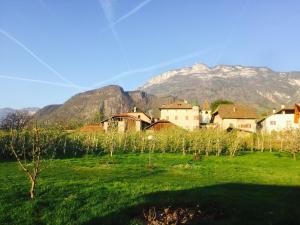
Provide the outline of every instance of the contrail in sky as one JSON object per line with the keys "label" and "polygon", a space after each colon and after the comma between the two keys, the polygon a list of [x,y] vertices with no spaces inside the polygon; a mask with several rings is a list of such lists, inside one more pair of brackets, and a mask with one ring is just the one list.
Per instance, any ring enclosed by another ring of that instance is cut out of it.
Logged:
{"label": "contrail in sky", "polygon": [[197,57],[206,53],[212,49],[208,50],[207,50],[200,52],[196,52],[180,57],[166,61],[165,62],[154,65],[148,67],[140,68],[123,72],[116,75],[110,78],[96,84],[91,87],[92,88],[96,88],[94,87],[100,86],[108,82],[113,81],[120,78],[135,74],[140,73],[152,71],[156,69],[162,68],[167,66],[175,64],[189,59]]}
{"label": "contrail in sky", "polygon": [[13,80],[29,82],[34,83],[46,84],[56,86],[67,87],[72,88],[76,88],[77,90],[78,86],[77,85],[73,86],[75,85],[70,84],[54,82],[42,80],[32,79],[25,78],[21,77],[9,76],[4,75],[0,75],[1,80],[2,79]]}
{"label": "contrail in sky", "polygon": [[107,20],[109,25],[109,29],[110,29],[117,43],[119,49],[122,55],[124,61],[128,69],[132,68],[131,67],[127,56],[125,53],[124,48],[122,44],[122,42],[116,30],[112,25],[113,23],[114,13],[113,4],[113,0],[98,0],[99,3],[102,8],[102,9]]}
{"label": "contrail in sky", "polygon": [[63,81],[75,87],[77,87],[77,89],[82,90],[82,88],[66,78],[57,71],[51,66],[38,56],[31,50],[18,40],[6,31],[4,29],[0,28],[0,33],[7,37],[8,38],[20,47],[22,48],[30,55],[42,65],[46,68]]}
{"label": "contrail in sky", "polygon": [[146,0],[144,1],[130,11],[123,16],[119,18],[114,22],[110,25],[113,26],[114,26],[126,19],[130,17],[139,11],[145,6],[151,2],[152,1],[154,0]]}
{"label": "contrail in sky", "polygon": [[146,0],[144,1],[134,8],[124,15],[120,17],[116,20],[112,22],[111,23],[108,28],[103,29],[102,31],[105,31],[110,29],[114,27],[118,24],[127,19],[138,12],[139,11],[145,6],[154,0]]}

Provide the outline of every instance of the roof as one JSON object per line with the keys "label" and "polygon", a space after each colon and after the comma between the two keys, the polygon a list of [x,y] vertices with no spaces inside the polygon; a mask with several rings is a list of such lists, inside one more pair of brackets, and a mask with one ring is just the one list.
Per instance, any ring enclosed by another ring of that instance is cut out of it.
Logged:
{"label": "roof", "polygon": [[176,126],[176,125],[167,120],[159,120],[157,121],[146,127],[145,126],[145,130],[149,129],[154,126],[158,124],[167,124],[171,125]]}
{"label": "roof", "polygon": [[[260,123],[270,116],[274,115],[275,114],[280,114],[284,111],[292,111],[291,114],[294,114],[295,112],[295,107],[293,106],[287,106],[289,107],[285,107],[278,110],[274,113],[270,113],[270,114],[264,117],[258,121]],[[295,104],[296,106],[298,105],[296,104]]]}
{"label": "roof", "polygon": [[[138,111],[134,112],[129,112],[127,113],[134,114],[143,114],[148,118],[151,120],[152,119],[149,115],[142,111]],[[125,114],[126,114],[126,113],[125,112]]]}
{"label": "roof", "polygon": [[250,107],[242,105],[234,104],[221,104],[213,114],[215,114],[213,115],[219,114],[222,119],[256,119],[257,117],[257,115],[256,110]]}
{"label": "roof", "polygon": [[284,111],[291,111],[291,114],[294,114],[295,108],[296,107],[289,107],[281,109],[274,113],[275,114],[280,114]]}
{"label": "roof", "polygon": [[107,121],[110,120],[117,118],[124,118],[133,120],[138,121],[142,121],[147,123],[150,124],[149,122],[130,114],[135,114],[135,113],[137,114],[142,113],[148,118],[149,118],[150,121],[151,119],[148,115],[143,112],[130,112],[126,113],[122,113],[114,115],[100,122],[102,123]]}
{"label": "roof", "polygon": [[160,107],[160,109],[192,109],[193,105],[189,103],[183,102],[174,102],[176,103],[165,104]]}
{"label": "roof", "polygon": [[121,114],[118,114],[114,115],[109,118],[106,119],[100,122],[102,123],[109,120],[116,118],[124,118],[131,119],[137,121],[138,121],[142,120],[134,116],[129,115],[125,113]]}

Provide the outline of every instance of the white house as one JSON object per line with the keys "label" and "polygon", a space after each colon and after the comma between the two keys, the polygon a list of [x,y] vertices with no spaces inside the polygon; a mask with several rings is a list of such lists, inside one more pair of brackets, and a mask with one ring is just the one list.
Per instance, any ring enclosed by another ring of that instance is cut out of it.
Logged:
{"label": "white house", "polygon": [[277,110],[273,110],[273,114],[266,117],[259,121],[258,124],[259,127],[262,132],[270,133],[273,131],[278,131],[276,132],[294,129],[298,129],[299,127],[299,111],[300,105],[297,104],[293,107],[286,107],[283,105],[280,110],[276,111]]}
{"label": "white house", "polygon": [[198,106],[194,106],[186,101],[182,102],[177,102],[169,104],[163,105],[160,108],[160,115],[161,113],[160,119],[169,121],[174,124],[185,129],[190,130],[194,130],[199,128],[200,126],[200,107]]}

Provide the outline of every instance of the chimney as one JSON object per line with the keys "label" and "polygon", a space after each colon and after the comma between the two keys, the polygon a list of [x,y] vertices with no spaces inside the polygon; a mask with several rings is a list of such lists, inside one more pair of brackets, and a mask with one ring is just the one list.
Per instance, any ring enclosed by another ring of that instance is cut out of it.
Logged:
{"label": "chimney", "polygon": [[235,113],[236,111],[236,107],[234,105],[233,110]]}
{"label": "chimney", "polygon": [[272,113],[275,114],[276,113],[276,109],[274,108],[273,107]]}
{"label": "chimney", "polygon": [[133,110],[135,113],[137,110],[137,108],[135,106]]}
{"label": "chimney", "polygon": [[184,98],[184,103],[188,103],[189,102],[185,99]]}
{"label": "chimney", "polygon": [[285,107],[285,105],[281,105],[281,109],[284,109]]}

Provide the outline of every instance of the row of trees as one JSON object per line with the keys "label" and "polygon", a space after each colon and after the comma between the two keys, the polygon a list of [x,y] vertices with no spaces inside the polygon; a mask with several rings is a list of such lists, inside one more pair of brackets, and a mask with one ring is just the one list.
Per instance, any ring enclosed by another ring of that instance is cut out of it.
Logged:
{"label": "row of trees", "polygon": [[[112,155],[116,153],[142,153],[150,151],[155,152],[163,152],[188,154],[191,153],[209,156],[214,155],[218,156],[223,155],[235,156],[240,151],[279,151],[290,152],[296,159],[296,154],[300,149],[298,142],[300,139],[300,134],[299,130],[288,131],[279,133],[265,134],[258,134],[233,132],[211,129],[202,129],[197,131],[191,132],[179,129],[172,129],[154,133],[151,141],[148,140],[149,133],[143,132],[123,133],[111,132],[107,133],[99,132],[95,133],[85,132],[76,132],[68,134],[61,129],[56,128],[52,129],[48,128],[44,129],[39,128],[42,135],[41,144],[50,146],[48,148],[57,158],[81,156],[85,154],[108,154]],[[33,139],[33,129],[25,129],[12,132],[4,132],[0,133],[0,155],[2,159],[12,159],[9,149],[11,141],[17,150],[25,155],[32,149]]]}

